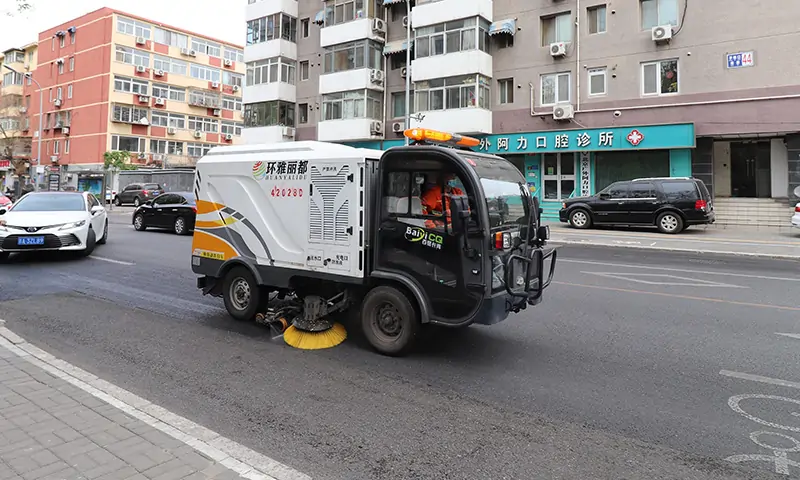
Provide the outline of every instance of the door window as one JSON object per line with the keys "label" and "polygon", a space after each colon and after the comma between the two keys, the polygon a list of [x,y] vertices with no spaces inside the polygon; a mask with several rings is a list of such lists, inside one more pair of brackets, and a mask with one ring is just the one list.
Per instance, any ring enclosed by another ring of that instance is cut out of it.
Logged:
{"label": "door window", "polygon": [[637,199],[647,199],[656,197],[654,185],[648,182],[638,182],[631,184],[628,198]]}
{"label": "door window", "polygon": [[171,195],[167,194],[166,195],[162,195],[158,197],[153,200],[153,205],[157,205],[156,206],[168,204],[170,199]]}
{"label": "door window", "polygon": [[621,199],[628,198],[629,192],[629,184],[626,182],[621,182],[619,183],[615,183],[608,187],[605,193],[607,194],[609,199]]}
{"label": "door window", "polygon": [[402,222],[421,227],[444,230],[445,224],[444,216],[449,210],[449,200],[443,196],[448,194],[459,195],[466,195],[464,184],[456,174],[442,174],[430,171],[418,171],[416,172],[389,172],[386,178],[383,201],[384,209],[384,218],[394,218]]}

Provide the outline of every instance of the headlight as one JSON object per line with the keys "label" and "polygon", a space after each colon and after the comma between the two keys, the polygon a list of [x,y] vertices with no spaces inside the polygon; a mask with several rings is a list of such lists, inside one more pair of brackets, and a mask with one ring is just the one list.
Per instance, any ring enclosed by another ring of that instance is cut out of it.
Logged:
{"label": "headlight", "polygon": [[82,220],[82,221],[71,223],[66,224],[59,228],[59,230],[66,230],[81,227],[86,224],[86,220]]}

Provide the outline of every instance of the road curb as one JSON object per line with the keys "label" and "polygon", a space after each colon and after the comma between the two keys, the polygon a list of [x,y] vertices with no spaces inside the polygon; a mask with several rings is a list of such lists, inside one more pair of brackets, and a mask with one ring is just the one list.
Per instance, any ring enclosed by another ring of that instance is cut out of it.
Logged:
{"label": "road curb", "polygon": [[644,250],[685,253],[701,253],[744,257],[757,258],[765,258],[800,261],[800,255],[785,255],[764,253],[746,252],[737,252],[718,250],[699,249],[672,247],[662,247],[635,245],[613,244],[600,243],[587,241],[561,240],[550,239],[549,244],[580,245],[613,248],[624,248]]}

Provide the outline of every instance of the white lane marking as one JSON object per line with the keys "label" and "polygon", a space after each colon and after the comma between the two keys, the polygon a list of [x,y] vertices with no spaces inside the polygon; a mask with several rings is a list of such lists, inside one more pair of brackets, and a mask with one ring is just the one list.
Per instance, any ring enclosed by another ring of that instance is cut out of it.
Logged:
{"label": "white lane marking", "polygon": [[[719,374],[724,376],[757,382],[792,388],[800,389],[800,383],[758,375],[739,372],[725,370],[721,370]],[[800,400],[796,402],[800,404]]]}
{"label": "white lane marking", "polygon": [[[728,245],[758,246],[775,247],[799,247],[800,243],[794,242],[757,242],[739,241],[728,239],[711,240],[686,238],[681,238],[677,241],[683,242]],[[634,238],[651,239],[655,237],[650,236],[618,235],[567,233],[556,233],[553,237],[554,239],[560,235],[567,237],[571,236],[578,237],[584,237],[590,241],[597,241],[597,239],[606,238],[610,239],[623,237],[624,238]]]}
{"label": "white lane marking", "polygon": [[769,427],[781,430],[795,432],[800,432],[800,427],[794,426],[789,426],[762,419],[744,410],[740,404],[744,400],[750,399],[765,400],[772,400],[784,402],[792,404],[791,408],[796,408],[800,404],[800,400],[781,396],[760,394],[742,394],[729,397],[728,404],[731,409],[752,421]]}
{"label": "white lane marking", "polygon": [[800,334],[784,333],[777,333],[777,332],[774,334],[778,335],[796,339],[800,339]]}
{"label": "white lane marking", "polygon": [[794,278],[766,276],[721,272],[713,272],[698,270],[661,267],[627,264],[578,260],[574,260],[558,258],[558,262],[584,264],[602,266],[606,266],[632,268],[651,270],[655,270],[685,273],[694,273],[706,275],[726,276],[767,280],[783,281],[800,282],[800,278],[796,277]]}
{"label": "white lane marking", "polygon": [[118,260],[102,257],[91,255],[90,254],[89,258],[93,259],[107,262],[112,263],[129,266],[134,266],[135,264],[136,263]]}
{"label": "white lane marking", "polygon": [[0,336],[0,346],[12,352],[20,357],[134,417],[186,444],[249,480],[311,480],[310,476],[304,474],[191,421],[101,379],[26,342],[16,346]]}
{"label": "white lane marking", "polygon": [[586,245],[596,247],[615,247],[646,250],[651,251],[690,253],[696,254],[701,253],[752,258],[786,259],[792,261],[800,260],[800,255],[792,255],[772,253],[764,253],[746,252],[726,250],[716,250],[689,248],[668,247],[633,245],[619,245],[604,243],[599,243],[582,240],[574,241],[552,238],[548,244],[559,245]]}
{"label": "white lane marking", "polygon": [[[608,278],[625,280],[649,285],[672,286],[709,287],[738,288],[750,288],[748,287],[690,278],[667,274],[618,273],[582,271],[581,273],[595,275]],[[647,280],[639,277],[651,278],[655,280]]]}

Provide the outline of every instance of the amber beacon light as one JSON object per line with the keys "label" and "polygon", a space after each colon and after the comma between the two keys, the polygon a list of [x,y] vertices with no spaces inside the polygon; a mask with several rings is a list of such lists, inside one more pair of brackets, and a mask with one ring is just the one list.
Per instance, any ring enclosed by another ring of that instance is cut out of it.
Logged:
{"label": "amber beacon light", "polygon": [[475,147],[480,145],[480,140],[475,138],[451,133],[428,129],[415,128],[404,131],[404,136],[412,140],[419,142],[426,142],[455,145],[465,147]]}

